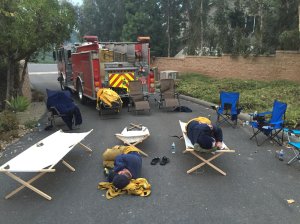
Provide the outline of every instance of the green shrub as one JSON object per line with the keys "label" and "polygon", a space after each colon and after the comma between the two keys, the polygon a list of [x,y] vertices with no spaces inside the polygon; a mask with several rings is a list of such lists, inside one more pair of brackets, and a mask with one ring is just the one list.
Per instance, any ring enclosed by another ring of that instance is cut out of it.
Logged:
{"label": "green shrub", "polygon": [[269,82],[253,80],[225,79],[216,79],[206,76],[198,74],[187,74],[179,76],[181,79],[178,85],[177,91],[182,94],[186,95],[217,104],[219,103],[219,91],[235,91],[240,93],[240,100],[239,104],[243,107],[243,113],[250,113],[256,111],[261,112],[271,110],[275,99],[286,102],[288,106],[286,114],[286,122],[289,127],[295,127],[300,126],[300,91],[299,84],[284,80],[269,81]]}
{"label": "green shrub", "polygon": [[15,112],[22,112],[26,110],[30,104],[29,100],[26,97],[22,96],[17,96],[16,98],[12,98],[10,101],[6,101],[7,105],[8,105],[9,109]]}
{"label": "green shrub", "polygon": [[33,119],[34,120],[29,120],[24,123],[24,126],[27,128],[31,129],[37,127],[38,122],[37,121]]}
{"label": "green shrub", "polygon": [[9,111],[5,111],[0,114],[0,133],[7,132],[13,130],[17,130],[18,128],[19,122],[16,116],[16,114]]}
{"label": "green shrub", "polygon": [[298,29],[293,29],[295,30],[287,30],[281,33],[279,37],[280,46],[282,50],[298,50],[300,43],[299,33]]}

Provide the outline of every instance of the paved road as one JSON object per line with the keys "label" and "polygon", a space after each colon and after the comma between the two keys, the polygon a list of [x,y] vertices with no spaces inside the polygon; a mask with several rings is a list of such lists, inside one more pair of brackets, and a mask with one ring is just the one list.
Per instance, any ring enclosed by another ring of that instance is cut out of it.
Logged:
{"label": "paved road", "polygon": [[[84,143],[93,149],[93,153],[89,155],[77,147],[66,156],[66,160],[76,167],[76,172],[71,172],[62,165],[57,166],[57,172],[43,176],[34,184],[54,198],[49,202],[26,188],[7,201],[0,196],[0,213],[1,223],[9,224],[58,223],[70,224],[79,223],[189,223],[214,223],[235,224],[270,223],[274,224],[291,223],[299,223],[300,213],[300,204],[299,178],[300,164],[296,163],[290,166],[285,165],[287,158],[282,163],[274,157],[275,150],[280,148],[269,143],[262,147],[257,147],[254,141],[249,141],[250,127],[239,127],[235,129],[225,126],[223,130],[226,144],[237,152],[233,154],[228,154],[217,159],[214,163],[227,172],[227,176],[223,176],[206,166],[191,175],[185,172],[199,162],[196,158],[189,154],[183,154],[184,145],[183,141],[169,136],[176,135],[181,135],[178,120],[186,121],[194,117],[212,115],[212,121],[216,118],[214,112],[209,109],[187,101],[182,101],[182,105],[190,107],[193,113],[168,112],[157,109],[152,98],[152,112],[138,115],[127,112],[126,107],[119,116],[107,116],[105,120],[100,118],[93,104],[79,105],[85,122],[77,132],[95,129],[86,139]],[[122,143],[113,136],[131,122],[142,123],[149,128],[152,136],[138,146],[150,155],[143,159],[143,175],[152,184],[152,194],[147,198],[125,195],[109,200],[105,199],[105,192],[97,189],[97,183],[104,180],[102,173],[101,160],[102,153],[106,148]],[[0,159],[0,165],[38,140],[54,132],[41,131],[28,135],[8,149],[5,156]],[[36,88],[44,89],[48,87],[59,89],[56,77],[49,75],[30,75],[32,83]],[[0,175],[1,188],[0,193],[3,196],[18,185],[5,175]],[[153,157],[161,157],[165,155],[170,158],[170,163],[165,166],[151,166],[150,162]],[[170,148],[173,140],[176,144],[177,153],[171,155]],[[288,205],[286,199],[294,199],[296,203]],[[22,178],[31,178],[30,174],[22,174]],[[43,117],[41,124],[45,125],[47,117]],[[286,153],[286,157],[290,157],[291,153]],[[34,139],[29,142],[28,137]],[[61,123],[62,129],[66,127]]]}

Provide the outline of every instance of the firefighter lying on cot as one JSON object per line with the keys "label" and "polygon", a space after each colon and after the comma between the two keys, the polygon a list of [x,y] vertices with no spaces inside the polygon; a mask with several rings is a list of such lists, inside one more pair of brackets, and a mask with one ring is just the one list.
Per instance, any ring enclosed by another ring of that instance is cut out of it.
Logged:
{"label": "firefighter lying on cot", "polygon": [[203,152],[210,152],[215,151],[219,149],[222,149],[223,145],[222,143],[223,139],[223,136],[221,128],[214,125],[211,122],[208,118],[204,117],[198,117],[189,121],[186,126],[187,135],[191,142],[194,146],[194,150],[196,151]]}
{"label": "firefighter lying on cot", "polygon": [[[142,158],[139,152],[140,150],[133,146],[120,146],[118,147],[123,147],[122,152],[117,155],[115,155],[113,169],[107,169],[106,167],[104,173],[106,177],[108,182],[112,182],[114,186],[118,189],[122,189],[126,187],[130,182],[131,179],[136,179],[141,177],[142,159]],[[108,149],[107,150],[103,155],[104,163],[107,158],[109,158],[111,154],[112,156],[114,150]]]}

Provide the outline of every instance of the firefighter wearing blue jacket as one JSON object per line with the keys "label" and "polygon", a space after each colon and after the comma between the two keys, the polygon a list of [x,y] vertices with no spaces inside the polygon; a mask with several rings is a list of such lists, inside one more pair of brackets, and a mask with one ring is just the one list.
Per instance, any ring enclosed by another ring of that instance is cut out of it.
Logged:
{"label": "firefighter wearing blue jacket", "polygon": [[112,182],[115,187],[119,189],[123,189],[125,187],[129,184],[131,179],[136,179],[141,177],[142,160],[141,155],[137,152],[132,151],[134,152],[130,152],[127,154],[121,154],[117,156],[116,157],[114,161],[114,166],[113,170],[109,173],[107,178],[109,182]]}
{"label": "firefighter wearing blue jacket", "polygon": [[189,122],[188,123],[186,127],[188,137],[193,145],[194,145],[194,150],[202,152],[206,152],[210,150],[211,149],[221,149],[222,147],[223,136],[221,128],[214,125],[209,122],[201,122],[201,119],[194,119]]}

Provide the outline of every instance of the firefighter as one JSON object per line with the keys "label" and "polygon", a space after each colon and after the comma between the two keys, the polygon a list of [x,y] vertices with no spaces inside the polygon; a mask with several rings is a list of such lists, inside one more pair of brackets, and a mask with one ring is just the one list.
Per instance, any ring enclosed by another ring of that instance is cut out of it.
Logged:
{"label": "firefighter", "polygon": [[208,118],[204,117],[199,117],[193,119],[189,121],[186,127],[186,129],[188,137],[191,141],[194,146],[194,150],[197,151],[204,152],[208,152],[213,151],[218,149],[222,149],[223,143],[223,134],[221,128],[214,125],[211,122]]}

